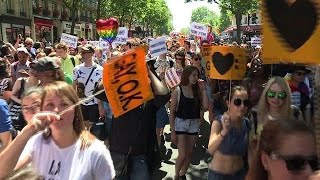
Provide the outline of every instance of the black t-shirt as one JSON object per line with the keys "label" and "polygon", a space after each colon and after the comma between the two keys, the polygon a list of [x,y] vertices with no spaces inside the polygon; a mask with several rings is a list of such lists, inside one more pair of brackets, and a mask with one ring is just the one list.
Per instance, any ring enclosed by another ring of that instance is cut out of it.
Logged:
{"label": "black t-shirt", "polygon": [[128,153],[130,146],[132,146],[131,155],[137,155],[146,154],[149,148],[153,147],[156,142],[156,113],[160,107],[170,100],[170,94],[163,96],[155,96],[155,98],[147,102],[143,105],[134,109],[119,117],[113,119],[111,135],[110,140],[110,150],[120,153]]}

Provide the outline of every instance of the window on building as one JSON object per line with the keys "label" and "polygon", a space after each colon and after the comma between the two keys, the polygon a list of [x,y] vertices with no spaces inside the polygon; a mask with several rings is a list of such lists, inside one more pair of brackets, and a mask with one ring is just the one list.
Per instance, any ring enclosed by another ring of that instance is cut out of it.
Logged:
{"label": "window on building", "polygon": [[12,10],[13,8],[12,1],[11,0],[7,0],[6,3],[7,8],[8,10]]}
{"label": "window on building", "polygon": [[32,0],[32,6],[35,7],[39,7],[39,3],[38,0]]}
{"label": "window on building", "polygon": [[25,6],[26,8],[25,4],[25,0],[19,0],[20,10],[20,12],[26,12],[26,9]]}
{"label": "window on building", "polygon": [[48,1],[46,0],[42,0],[42,6],[44,9],[48,9]]}
{"label": "window on building", "polygon": [[252,14],[251,20],[252,24],[257,24],[257,18],[258,20],[256,13]]}

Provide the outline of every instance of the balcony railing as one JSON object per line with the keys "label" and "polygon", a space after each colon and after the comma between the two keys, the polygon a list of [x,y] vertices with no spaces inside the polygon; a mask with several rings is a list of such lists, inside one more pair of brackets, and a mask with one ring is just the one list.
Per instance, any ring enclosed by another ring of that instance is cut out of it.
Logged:
{"label": "balcony railing", "polygon": [[14,10],[12,9],[7,9],[7,13],[10,14],[14,14]]}
{"label": "balcony railing", "polygon": [[20,16],[26,17],[26,12],[20,12]]}

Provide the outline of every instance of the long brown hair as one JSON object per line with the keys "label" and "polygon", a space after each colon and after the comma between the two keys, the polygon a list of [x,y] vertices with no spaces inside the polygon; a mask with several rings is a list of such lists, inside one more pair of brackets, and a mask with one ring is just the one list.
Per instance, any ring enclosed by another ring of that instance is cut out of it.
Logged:
{"label": "long brown hair", "polygon": [[[182,86],[186,86],[190,83],[189,81],[189,77],[195,70],[198,74],[198,77],[199,79],[200,73],[197,67],[193,66],[186,66],[183,70],[181,77],[181,81],[180,84]],[[200,103],[202,98],[200,88],[197,82],[196,84],[192,85],[192,87],[193,97],[196,98],[198,103]]]}
{"label": "long brown hair", "polygon": [[[66,98],[74,104],[76,104],[79,100],[79,99],[73,87],[65,82],[61,81],[56,81],[54,82],[49,84],[44,87],[44,91],[45,91],[42,97],[42,100],[41,107],[43,107],[44,100],[46,96],[49,92],[52,92],[63,98]],[[81,147],[82,149],[91,145],[94,139],[92,135],[85,129],[85,126],[81,108],[79,105],[75,107],[75,114],[73,123],[73,127],[76,133],[79,137],[81,141]],[[51,130],[50,128],[46,131],[44,131],[44,138],[47,139],[51,136]]]}
{"label": "long brown hair", "polygon": [[261,153],[265,153],[269,155],[273,152],[278,150],[281,146],[285,140],[288,135],[299,134],[310,134],[313,138],[315,144],[315,136],[313,131],[307,126],[305,122],[301,120],[289,119],[285,119],[283,120],[269,121],[264,125],[259,141],[257,150],[255,153],[255,157],[249,171],[248,178],[250,180],[268,180],[268,173],[264,168],[261,159]]}

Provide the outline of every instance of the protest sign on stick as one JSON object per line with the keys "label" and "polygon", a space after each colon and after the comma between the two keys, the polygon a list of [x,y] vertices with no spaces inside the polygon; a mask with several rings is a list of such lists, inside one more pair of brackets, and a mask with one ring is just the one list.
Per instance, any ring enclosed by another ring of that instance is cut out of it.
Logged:
{"label": "protest sign on stick", "polygon": [[126,44],[128,39],[128,29],[125,27],[119,27],[118,32],[118,34],[114,42],[112,43],[119,44]]}
{"label": "protest sign on stick", "polygon": [[246,50],[242,48],[237,47],[219,46],[209,45],[204,47],[203,46],[202,54],[203,52],[203,56],[210,67],[205,69],[210,71],[208,74],[211,76],[209,77],[213,79],[228,80],[241,80],[243,79],[245,74],[248,57]]}
{"label": "protest sign on stick", "polygon": [[76,36],[71,35],[64,33],[62,33],[61,36],[60,42],[62,42],[66,44],[67,44],[68,47],[77,48],[78,37]]}
{"label": "protest sign on stick", "polygon": [[176,72],[177,71],[173,68],[169,68],[165,73],[165,81],[170,88],[176,87],[176,86],[180,84],[181,81],[180,78]]}
{"label": "protest sign on stick", "polygon": [[167,53],[167,49],[166,42],[167,37],[162,37],[151,41],[149,44],[149,48],[151,56],[154,57],[162,54]]}
{"label": "protest sign on stick", "polygon": [[103,82],[107,96],[109,102],[113,113],[116,118],[141,105],[154,97],[152,91],[149,78],[147,69],[145,59],[146,54],[143,48],[138,48],[129,51],[122,56],[116,57],[112,59],[108,62],[104,64],[103,78]]}
{"label": "protest sign on stick", "polygon": [[206,39],[207,37],[208,29],[205,25],[198,23],[192,22],[191,25],[190,30],[191,34],[197,37],[200,37]]}
{"label": "protest sign on stick", "polygon": [[291,63],[319,64],[320,60],[320,54],[318,49],[320,46],[320,30],[319,21],[320,17],[319,13],[320,11],[319,0],[302,1],[262,0],[263,32],[263,63],[268,64]]}

